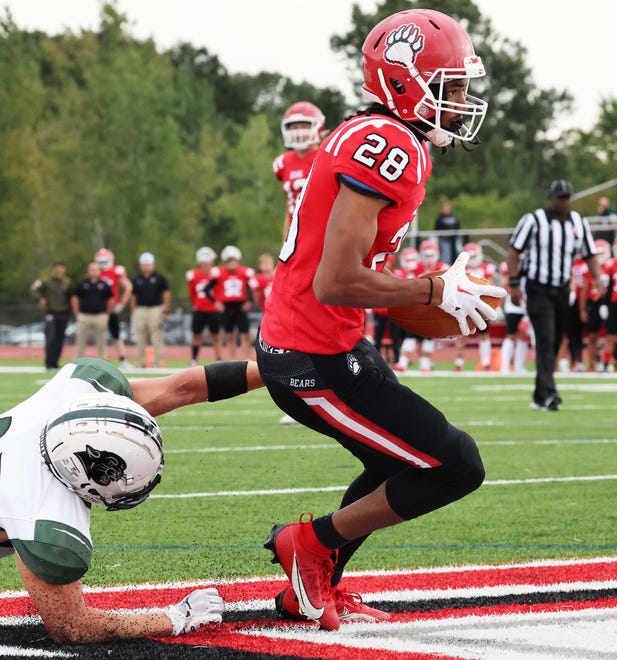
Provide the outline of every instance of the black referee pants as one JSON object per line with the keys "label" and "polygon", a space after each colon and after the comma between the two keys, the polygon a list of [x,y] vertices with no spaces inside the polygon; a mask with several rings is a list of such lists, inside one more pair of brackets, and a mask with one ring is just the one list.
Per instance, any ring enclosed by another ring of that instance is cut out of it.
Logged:
{"label": "black referee pants", "polygon": [[538,405],[543,405],[549,397],[557,395],[557,391],[554,376],[556,358],[566,327],[569,309],[568,301],[569,297],[569,290],[567,286],[561,288],[542,285],[528,281],[526,287],[527,310],[535,335],[536,376],[535,381],[534,400]]}

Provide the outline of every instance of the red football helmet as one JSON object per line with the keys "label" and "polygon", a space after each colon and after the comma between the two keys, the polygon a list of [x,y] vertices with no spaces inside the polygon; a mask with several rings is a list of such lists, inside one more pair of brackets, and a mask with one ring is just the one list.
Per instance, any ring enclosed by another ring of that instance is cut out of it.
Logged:
{"label": "red football helmet", "polygon": [[412,247],[406,247],[401,251],[400,256],[400,260],[401,264],[404,268],[408,269],[408,265],[418,261],[419,257],[418,251]]}
{"label": "red football helmet", "polygon": [[469,266],[473,268],[477,268],[482,263],[483,259],[483,252],[482,247],[478,244],[470,242],[463,246],[463,251],[469,253],[470,257],[468,262]]}
{"label": "red football helmet", "polygon": [[[291,105],[285,113],[281,123],[281,130],[285,147],[296,150],[303,150],[313,145],[320,143],[325,126],[325,117],[318,107],[309,102],[298,102]],[[301,123],[307,125],[300,127],[290,127],[290,124]]]}
{"label": "red football helmet", "polygon": [[[481,99],[467,95],[465,104],[449,101],[444,87],[446,82],[460,78],[468,84],[470,79],[485,76],[485,70],[480,58],[476,55],[469,36],[459,23],[441,12],[425,9],[401,11],[381,21],[369,33],[362,48],[364,81],[362,88],[366,101],[382,103],[402,119],[409,122],[420,122],[417,128],[436,146],[445,147],[455,139],[468,142],[474,139],[486,115],[487,103]],[[444,111],[460,115],[461,125],[454,127],[441,127],[441,119]]]}
{"label": "red football helmet", "polygon": [[440,252],[438,244],[432,240],[428,239],[423,241],[420,245],[420,254],[422,261],[428,264],[434,264],[439,260]]}
{"label": "red football helmet", "polygon": [[114,265],[115,255],[111,250],[105,248],[101,248],[96,252],[95,257],[95,261],[100,267],[104,271],[109,269]]}
{"label": "red football helmet", "polygon": [[594,242],[595,249],[598,262],[600,265],[604,264],[607,260],[611,258],[611,246],[609,242],[603,239],[596,239]]}

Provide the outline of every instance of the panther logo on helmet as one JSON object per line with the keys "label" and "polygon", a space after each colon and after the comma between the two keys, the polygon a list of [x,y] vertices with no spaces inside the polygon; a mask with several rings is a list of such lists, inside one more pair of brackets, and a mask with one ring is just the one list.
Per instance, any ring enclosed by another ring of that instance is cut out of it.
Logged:
{"label": "panther logo on helmet", "polygon": [[81,462],[88,477],[97,484],[104,486],[109,486],[112,482],[117,481],[124,476],[127,465],[125,461],[119,456],[111,452],[103,450],[98,450],[87,444],[85,451],[77,451],[75,454]]}

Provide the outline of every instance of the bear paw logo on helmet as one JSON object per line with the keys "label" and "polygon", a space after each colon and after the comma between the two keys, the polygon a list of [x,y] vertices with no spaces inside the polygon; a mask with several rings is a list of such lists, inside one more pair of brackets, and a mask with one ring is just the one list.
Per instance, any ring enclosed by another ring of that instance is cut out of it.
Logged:
{"label": "bear paw logo on helmet", "polygon": [[424,47],[424,36],[415,24],[402,25],[397,31],[393,32],[388,36],[386,41],[387,45],[384,54],[385,59],[390,62],[404,66],[409,67],[413,66],[417,55]]}

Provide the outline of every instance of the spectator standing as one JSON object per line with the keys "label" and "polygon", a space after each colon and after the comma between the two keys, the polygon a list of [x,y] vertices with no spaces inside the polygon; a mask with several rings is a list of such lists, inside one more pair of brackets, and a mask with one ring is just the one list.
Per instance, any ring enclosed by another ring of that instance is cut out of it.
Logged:
{"label": "spectator standing", "polygon": [[105,359],[105,346],[110,312],[113,305],[113,293],[111,287],[102,279],[100,266],[96,262],[92,262],[88,265],[86,278],[77,285],[71,299],[72,310],[77,322],[77,331],[75,357],[78,358],[84,355],[85,347],[90,333],[94,333],[97,355],[101,359]]}
{"label": "spectator standing", "polygon": [[[534,330],[536,366],[535,386],[531,407],[535,409],[558,411],[563,400],[557,391],[554,375],[556,359],[565,329],[568,312],[573,262],[577,254],[587,261],[592,280],[603,296],[604,288],[601,281],[600,267],[596,258],[592,234],[587,220],[571,209],[572,184],[564,179],[552,181],[549,191],[550,205],[525,214],[518,222],[510,240],[507,260],[512,303],[516,305],[522,302],[521,277],[525,276],[525,289],[528,314]],[[526,257],[521,261],[520,255],[524,250]]]}
{"label": "spectator standing", "polygon": [[608,224],[605,228],[594,232],[594,238],[601,239],[608,241],[611,245],[615,239],[615,226],[617,222],[617,208],[611,204],[610,199],[606,196],[602,196],[598,199],[597,206],[597,217],[605,218]]}
{"label": "spectator standing", "polygon": [[110,250],[102,247],[95,255],[95,260],[101,268],[101,278],[109,284],[113,293],[113,301],[112,310],[109,316],[108,329],[117,352],[120,369],[127,369],[130,365],[126,358],[126,345],[120,334],[120,314],[130,302],[132,290],[132,284],[123,265],[115,264],[115,254]]}
{"label": "spectator standing", "polygon": [[297,199],[304,187],[324,132],[325,126],[325,117],[319,108],[312,103],[301,101],[294,104],[287,109],[281,122],[281,129],[284,145],[288,150],[278,156],[273,163],[274,174],[281,183],[287,200],[287,207],[283,229],[283,238],[286,238]]}
{"label": "spectator standing", "polygon": [[215,298],[214,290],[220,276],[220,269],[215,266],[217,255],[212,248],[205,246],[198,249],[196,253],[197,267],[186,272],[188,291],[192,304],[192,314],[191,323],[192,337],[190,366],[196,365],[205,327],[208,326],[215,360],[220,361],[222,357],[220,332],[223,304]]}
{"label": "spectator standing", "polygon": [[44,315],[45,349],[45,369],[58,369],[66,332],[67,325],[70,318],[71,306],[72,282],[66,274],[66,267],[63,261],[56,261],[53,265],[51,275],[43,280],[36,280],[31,287],[33,293],[38,299],[38,304]]}
{"label": "spectator standing", "polygon": [[248,359],[250,351],[248,310],[253,306],[249,296],[250,288],[249,283],[256,274],[253,269],[241,264],[242,255],[240,250],[234,245],[228,245],[221,251],[221,259],[224,265],[220,267],[220,274],[215,291],[216,298],[223,303],[223,322],[229,354],[229,359],[234,360],[236,355],[237,344],[236,329],[238,333],[244,359]]}
{"label": "spectator standing", "polygon": [[161,360],[164,344],[164,322],[169,312],[171,303],[171,294],[167,279],[155,269],[155,259],[153,253],[145,252],[139,256],[139,265],[141,273],[132,280],[133,288],[131,303],[132,315],[136,339],[137,361],[140,368],[146,367],[145,349],[149,342],[153,346],[154,357],[152,366],[156,368],[161,367]]}
{"label": "spectator standing", "polygon": [[438,241],[441,257],[446,264],[451,264],[456,256],[461,250],[462,241],[459,235],[461,224],[459,219],[452,211],[451,203],[448,201],[442,201],[440,208],[440,212],[435,221],[434,226],[434,230],[439,231],[447,231],[453,233],[438,236]]}

